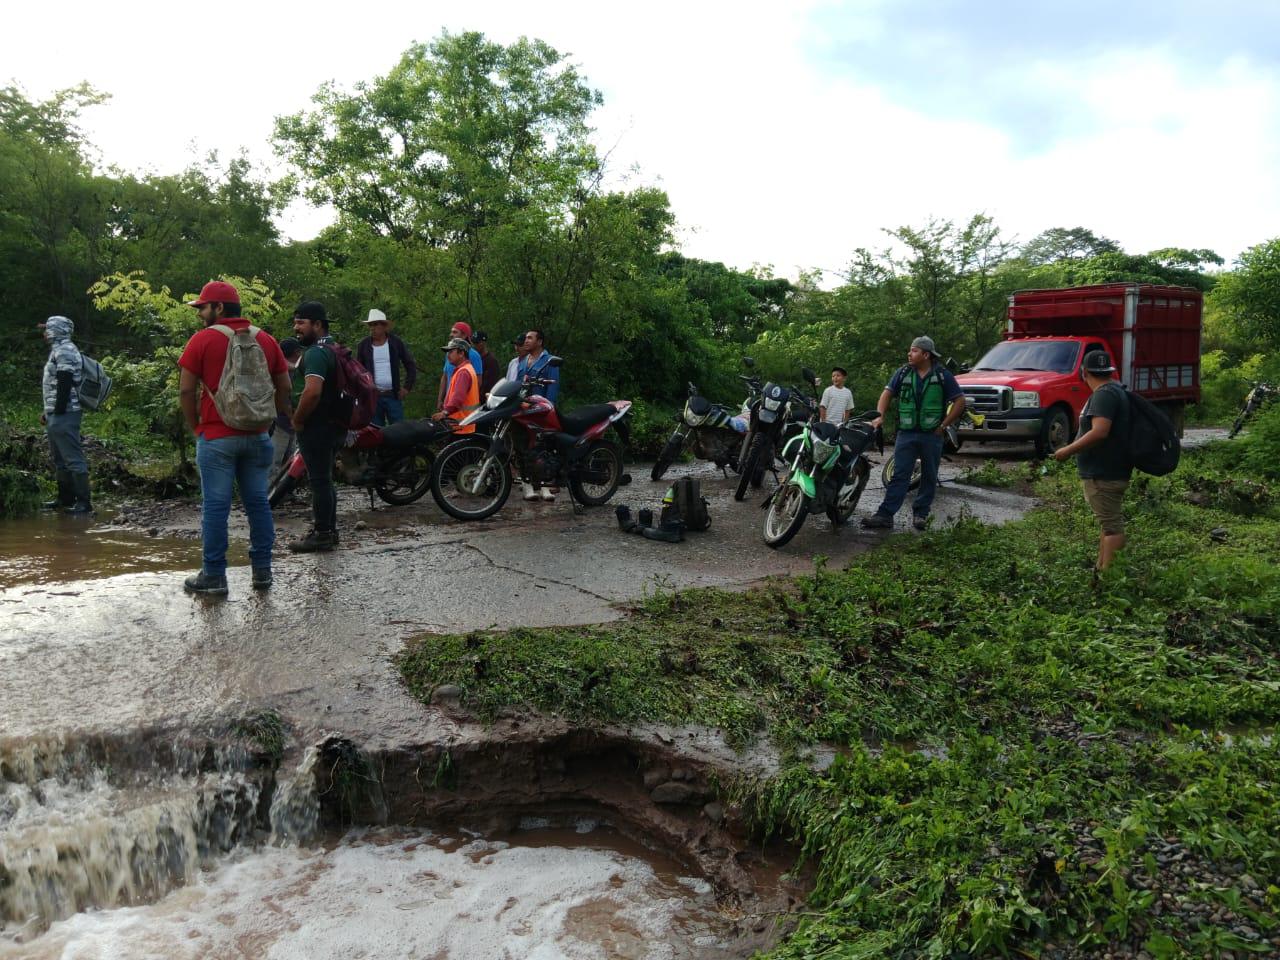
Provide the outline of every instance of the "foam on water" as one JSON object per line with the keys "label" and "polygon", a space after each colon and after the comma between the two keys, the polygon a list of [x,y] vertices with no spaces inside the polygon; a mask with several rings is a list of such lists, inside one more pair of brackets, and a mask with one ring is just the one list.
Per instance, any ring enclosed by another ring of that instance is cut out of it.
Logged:
{"label": "foam on water", "polygon": [[351,833],[332,849],[267,846],[253,853],[244,852],[153,905],[80,914],[56,924],[47,934],[0,957],[73,960],[210,960],[229,956],[275,960],[399,960],[410,957],[456,960],[631,958],[661,960],[728,954],[728,920],[720,915],[705,885],[657,872],[649,863],[611,848],[595,833],[595,847],[529,846],[476,839],[464,841],[400,829]]}

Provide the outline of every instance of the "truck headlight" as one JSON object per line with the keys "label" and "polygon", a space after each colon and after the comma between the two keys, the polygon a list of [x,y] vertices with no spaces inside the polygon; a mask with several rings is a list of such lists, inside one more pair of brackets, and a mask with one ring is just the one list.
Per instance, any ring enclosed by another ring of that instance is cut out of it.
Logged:
{"label": "truck headlight", "polygon": [[1013,391],[1013,408],[1040,408],[1040,394],[1036,391]]}

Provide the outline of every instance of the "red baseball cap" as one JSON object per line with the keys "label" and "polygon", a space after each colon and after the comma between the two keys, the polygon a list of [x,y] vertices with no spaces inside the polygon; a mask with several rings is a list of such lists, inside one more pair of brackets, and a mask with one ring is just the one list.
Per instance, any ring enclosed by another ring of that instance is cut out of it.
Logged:
{"label": "red baseball cap", "polygon": [[240,303],[239,291],[231,284],[219,281],[211,281],[203,286],[198,298],[188,302],[189,306],[198,307],[208,303],[224,302]]}
{"label": "red baseball cap", "polygon": [[470,325],[462,321],[458,321],[452,325],[452,328],[461,330],[463,333],[463,338],[468,339],[470,338],[472,331]]}

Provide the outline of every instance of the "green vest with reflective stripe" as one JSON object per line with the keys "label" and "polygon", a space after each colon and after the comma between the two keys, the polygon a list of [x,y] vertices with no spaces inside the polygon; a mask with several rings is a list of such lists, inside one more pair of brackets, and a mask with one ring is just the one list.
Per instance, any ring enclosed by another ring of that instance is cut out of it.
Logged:
{"label": "green vest with reflective stripe", "polygon": [[899,428],[905,430],[934,431],[941,425],[945,415],[945,403],[942,373],[939,365],[935,363],[923,382],[923,387],[917,396],[917,377],[913,368],[905,367],[898,391],[899,411]]}

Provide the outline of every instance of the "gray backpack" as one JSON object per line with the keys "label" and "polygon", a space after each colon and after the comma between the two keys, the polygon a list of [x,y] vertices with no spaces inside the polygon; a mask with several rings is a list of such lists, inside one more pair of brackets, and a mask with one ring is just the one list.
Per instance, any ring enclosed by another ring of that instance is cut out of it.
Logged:
{"label": "gray backpack", "polygon": [[78,399],[82,409],[96,411],[104,405],[111,391],[113,381],[103,368],[100,363],[81,352],[81,379],[77,389]]}
{"label": "gray backpack", "polygon": [[229,340],[224,367],[213,400],[222,422],[235,430],[252,431],[263,430],[276,419],[275,388],[264,352],[257,339],[259,328],[253,326],[237,331],[224,324],[215,324],[212,328],[224,334]]}

